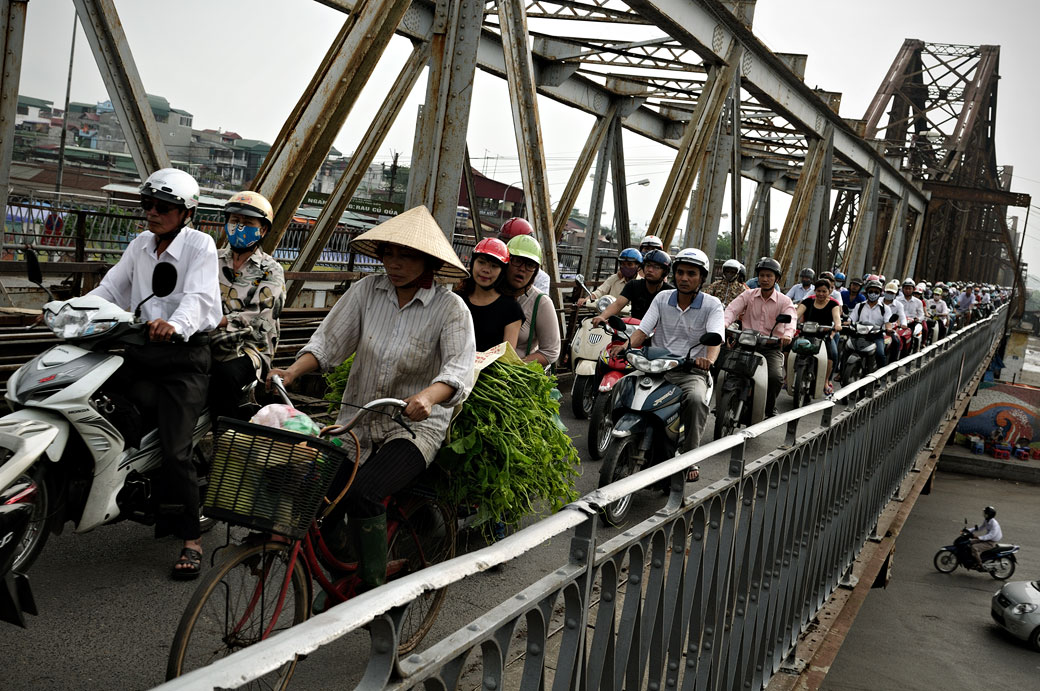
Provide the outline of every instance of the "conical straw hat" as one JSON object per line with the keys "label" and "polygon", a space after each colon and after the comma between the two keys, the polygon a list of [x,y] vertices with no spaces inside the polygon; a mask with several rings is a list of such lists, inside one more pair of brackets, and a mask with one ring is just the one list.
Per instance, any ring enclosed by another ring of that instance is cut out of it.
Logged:
{"label": "conical straw hat", "polygon": [[378,251],[379,244],[388,242],[417,250],[444,262],[435,275],[452,279],[466,278],[469,274],[429,210],[424,206],[417,206],[361,234],[350,243],[351,250],[379,260]]}

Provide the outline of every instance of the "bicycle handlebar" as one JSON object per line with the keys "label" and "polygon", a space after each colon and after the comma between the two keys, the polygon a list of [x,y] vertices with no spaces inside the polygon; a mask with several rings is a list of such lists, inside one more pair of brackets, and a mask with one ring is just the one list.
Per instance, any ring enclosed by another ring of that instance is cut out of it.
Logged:
{"label": "bicycle handlebar", "polygon": [[375,412],[374,408],[382,406],[393,406],[398,409],[396,413],[390,416],[394,421],[408,431],[412,438],[416,437],[415,433],[400,415],[407,405],[404,400],[393,398],[380,398],[369,402],[363,406],[359,407],[358,411],[343,425],[331,425],[323,428],[322,433],[337,436],[345,434],[353,428],[366,413]]}

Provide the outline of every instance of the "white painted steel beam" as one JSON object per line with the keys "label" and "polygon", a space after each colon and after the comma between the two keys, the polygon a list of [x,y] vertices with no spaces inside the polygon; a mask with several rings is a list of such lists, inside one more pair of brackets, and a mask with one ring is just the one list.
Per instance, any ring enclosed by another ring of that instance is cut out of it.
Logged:
{"label": "white painted steel beam", "polygon": [[112,0],[73,0],[85,34],[106,87],[135,165],[142,180],[154,171],[171,165],[169,155],[163,142],[128,42]]}

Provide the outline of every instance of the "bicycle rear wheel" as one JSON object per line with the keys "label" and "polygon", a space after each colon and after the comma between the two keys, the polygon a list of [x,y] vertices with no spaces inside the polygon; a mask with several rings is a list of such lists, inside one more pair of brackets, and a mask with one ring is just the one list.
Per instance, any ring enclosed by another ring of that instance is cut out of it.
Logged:
{"label": "bicycle rear wheel", "polygon": [[[310,582],[303,563],[302,549],[298,555],[280,606],[279,601],[286,578],[292,545],[269,542],[264,544],[244,545],[232,549],[225,560],[204,574],[181,619],[172,645],[167,668],[167,680],[207,665],[307,619],[310,613]],[[240,688],[281,690],[287,687],[296,665],[296,659]]]}
{"label": "bicycle rear wheel", "polygon": [[[400,507],[399,523],[390,540],[388,554],[390,564],[399,563],[403,566],[389,576],[393,580],[455,556],[456,524],[453,512],[440,501],[428,499]],[[425,592],[408,605],[401,622],[398,653],[402,657],[415,649],[430,630],[445,599],[447,587]]]}

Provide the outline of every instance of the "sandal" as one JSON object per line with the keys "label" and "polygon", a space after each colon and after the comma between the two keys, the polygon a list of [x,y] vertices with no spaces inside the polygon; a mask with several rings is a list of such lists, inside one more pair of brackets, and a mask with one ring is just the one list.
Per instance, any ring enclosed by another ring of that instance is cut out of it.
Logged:
{"label": "sandal", "polygon": [[828,382],[825,386],[825,396],[829,396],[828,397],[832,395],[834,391],[834,387],[832,383]]}
{"label": "sandal", "polygon": [[171,577],[175,580],[191,580],[199,576],[201,569],[201,565],[202,553],[197,550],[185,547],[182,550],[178,559],[172,568]]}
{"label": "sandal", "polygon": [[695,482],[699,480],[700,475],[699,466],[693,466],[687,470],[686,475],[686,482]]}

